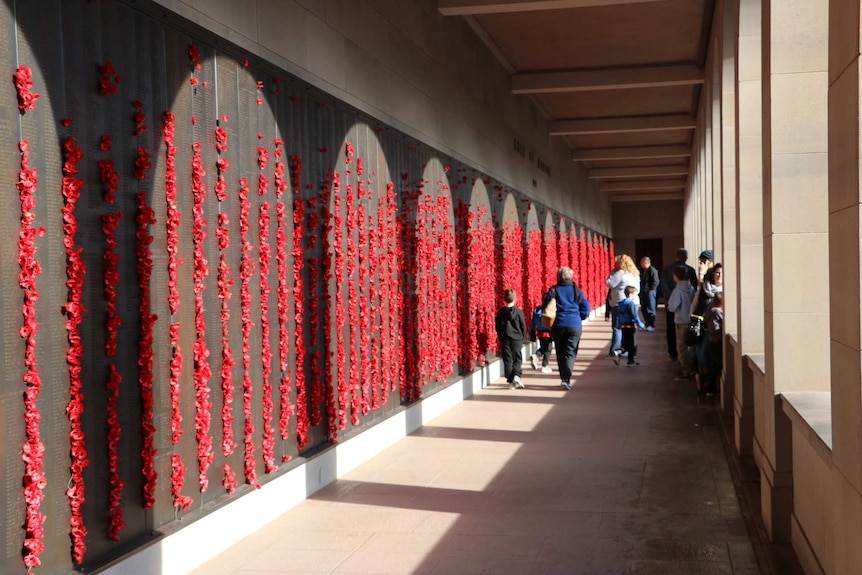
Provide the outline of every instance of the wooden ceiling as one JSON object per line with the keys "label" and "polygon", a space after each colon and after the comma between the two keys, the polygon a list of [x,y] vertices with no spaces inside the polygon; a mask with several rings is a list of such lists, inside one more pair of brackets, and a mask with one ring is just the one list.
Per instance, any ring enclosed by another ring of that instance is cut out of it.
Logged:
{"label": "wooden ceiling", "polygon": [[681,199],[689,175],[691,149],[715,0],[438,0],[438,9],[442,15],[465,18],[510,73],[512,92],[532,98],[548,119],[549,136],[563,138],[572,149],[572,161],[582,162],[613,201]]}

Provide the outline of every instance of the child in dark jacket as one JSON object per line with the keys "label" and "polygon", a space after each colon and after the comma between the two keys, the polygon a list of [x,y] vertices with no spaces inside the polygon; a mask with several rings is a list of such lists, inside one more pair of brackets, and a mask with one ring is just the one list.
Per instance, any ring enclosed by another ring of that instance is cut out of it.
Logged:
{"label": "child in dark jacket", "polygon": [[645,325],[638,315],[639,305],[632,297],[639,291],[633,286],[627,286],[624,291],[625,297],[618,305],[618,316],[620,328],[622,332],[622,350],[614,350],[614,363],[619,365],[619,359],[621,354],[625,352],[628,356],[627,367],[635,367],[639,365],[636,359],[637,353],[637,328],[645,329]]}
{"label": "child in dark jacket", "polygon": [[526,321],[522,310],[515,305],[516,297],[515,289],[505,289],[503,296],[505,304],[497,313],[495,320],[496,331],[501,345],[501,351],[504,367],[504,374],[510,389],[521,388],[525,387],[521,380],[522,371],[521,367],[522,359],[521,353],[526,333]]}
{"label": "child in dark jacket", "polygon": [[540,356],[542,365],[541,373],[552,373],[552,368],[548,365],[551,351],[552,335],[551,330],[543,326],[541,321],[543,306],[539,305],[533,311],[530,328],[530,341],[539,343],[539,348],[530,358],[533,369],[538,369],[538,362]]}

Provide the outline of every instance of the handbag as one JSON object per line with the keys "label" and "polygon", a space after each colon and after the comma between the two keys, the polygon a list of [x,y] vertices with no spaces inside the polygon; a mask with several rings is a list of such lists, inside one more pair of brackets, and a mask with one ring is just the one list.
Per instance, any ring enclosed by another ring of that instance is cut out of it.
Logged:
{"label": "handbag", "polygon": [[691,314],[688,329],[686,333],[686,344],[689,346],[694,346],[698,344],[702,341],[704,335],[703,330],[703,316]]}
{"label": "handbag", "polygon": [[557,307],[555,295],[554,293],[545,306],[542,311],[541,323],[544,328],[550,328],[552,327],[556,317]]}

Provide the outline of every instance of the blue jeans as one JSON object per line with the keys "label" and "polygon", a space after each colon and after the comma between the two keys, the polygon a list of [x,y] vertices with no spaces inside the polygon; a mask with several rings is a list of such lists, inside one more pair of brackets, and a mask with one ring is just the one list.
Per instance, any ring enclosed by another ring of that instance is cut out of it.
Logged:
{"label": "blue jeans", "polygon": [[621,349],[622,339],[622,332],[619,326],[619,311],[618,306],[613,306],[611,309],[611,319],[612,335],[609,353]]}
{"label": "blue jeans", "polygon": [[641,306],[644,322],[647,327],[654,327],[655,325],[656,312],[657,308],[656,290],[650,290],[645,292],[641,292]]}

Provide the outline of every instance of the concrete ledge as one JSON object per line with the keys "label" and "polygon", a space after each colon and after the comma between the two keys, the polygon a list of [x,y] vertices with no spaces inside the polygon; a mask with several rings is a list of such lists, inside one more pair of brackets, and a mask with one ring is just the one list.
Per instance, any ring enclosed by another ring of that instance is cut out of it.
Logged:
{"label": "concrete ledge", "polygon": [[832,429],[831,392],[787,392],[781,394],[782,410],[790,419],[794,428],[798,431],[803,431],[809,442],[827,462],[831,460],[832,444]]}
{"label": "concrete ledge", "polygon": [[476,371],[351,437],[308,458],[305,462],[264,484],[261,489],[250,491],[205,516],[156,539],[146,547],[136,549],[131,555],[119,559],[95,572],[110,575],[185,575],[288,511],[321,489],[397,442],[500,377],[502,362],[497,358],[483,368]]}

